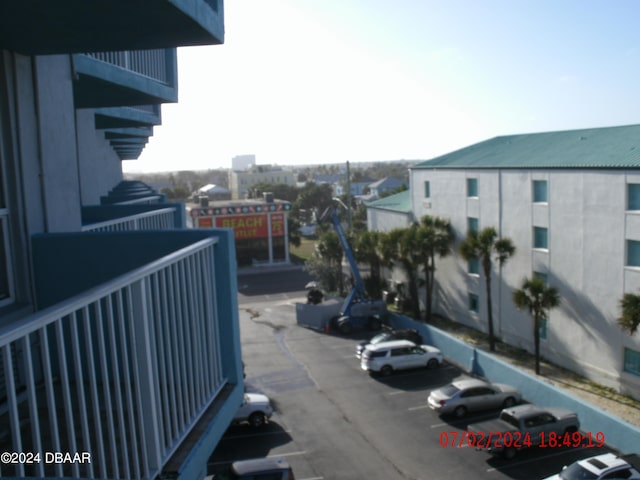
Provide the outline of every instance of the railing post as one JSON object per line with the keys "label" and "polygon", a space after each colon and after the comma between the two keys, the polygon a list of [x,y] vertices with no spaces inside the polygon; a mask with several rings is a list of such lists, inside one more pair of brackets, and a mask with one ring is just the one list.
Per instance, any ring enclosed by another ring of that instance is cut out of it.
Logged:
{"label": "railing post", "polygon": [[147,296],[147,279],[144,278],[132,284],[130,289],[131,299],[131,316],[129,320],[133,322],[132,354],[137,372],[136,404],[139,412],[139,427],[147,457],[146,466],[150,469],[145,473],[148,478],[152,472],[158,471],[162,464],[163,447],[160,443],[161,433],[158,399],[158,386],[156,382],[155,345],[154,333],[152,328]]}

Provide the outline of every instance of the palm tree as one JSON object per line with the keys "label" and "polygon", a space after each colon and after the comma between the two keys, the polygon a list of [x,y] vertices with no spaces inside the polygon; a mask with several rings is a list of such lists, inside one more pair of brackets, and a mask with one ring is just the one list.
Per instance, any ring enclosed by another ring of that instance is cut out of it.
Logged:
{"label": "palm tree", "polygon": [[431,319],[436,268],[435,263],[436,256],[442,258],[448,255],[452,250],[452,246],[455,238],[449,221],[440,217],[425,216],[421,218],[420,227],[417,233],[420,248],[422,256],[422,262],[425,275],[425,300],[426,320],[430,321]]}
{"label": "palm tree", "polygon": [[381,271],[383,263],[379,250],[380,238],[381,235],[379,231],[368,231],[366,230],[357,234],[355,238],[355,242],[354,254],[357,261],[368,264],[370,271],[367,289],[371,297],[379,298],[383,285]]}
{"label": "palm tree", "polygon": [[540,329],[541,321],[547,319],[547,310],[558,306],[560,302],[560,297],[556,288],[551,286],[546,285],[543,279],[534,276],[530,279],[525,278],[520,289],[513,291],[513,300],[518,309],[528,309],[534,320],[534,327],[533,331],[534,335],[535,357],[535,371],[538,376],[540,373]]}
{"label": "palm tree", "polygon": [[620,306],[622,311],[621,315],[617,320],[618,325],[626,332],[630,335],[633,335],[637,330],[640,325],[640,295],[630,293],[626,293],[620,301]]}
{"label": "palm tree", "polygon": [[407,278],[408,295],[411,306],[412,315],[416,318],[420,318],[420,310],[418,298],[418,268],[420,264],[420,251],[418,243],[418,225],[414,223],[410,227],[393,229],[383,236],[381,242],[381,249],[384,253],[384,256],[392,262],[392,264],[400,266],[404,272]]}
{"label": "palm tree", "polygon": [[327,231],[321,235],[316,245],[316,251],[319,256],[333,267],[338,292],[342,294],[344,290],[344,284],[342,267],[343,249],[338,234],[332,231]]}
{"label": "palm tree", "polygon": [[461,254],[466,260],[479,259],[483,268],[486,290],[488,323],[489,345],[491,351],[495,351],[495,341],[492,311],[491,280],[491,273],[494,258],[500,269],[512,255],[513,256],[515,252],[515,247],[510,238],[499,238],[496,229],[492,227],[487,227],[479,232],[475,230],[469,230],[466,238],[461,243],[459,249]]}

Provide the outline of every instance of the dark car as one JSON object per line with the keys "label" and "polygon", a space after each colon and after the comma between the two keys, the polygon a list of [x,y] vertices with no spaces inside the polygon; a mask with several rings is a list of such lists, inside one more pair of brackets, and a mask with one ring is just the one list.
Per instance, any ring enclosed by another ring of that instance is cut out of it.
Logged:
{"label": "dark car", "polygon": [[367,345],[375,345],[382,342],[386,342],[394,340],[408,340],[417,345],[421,345],[423,342],[423,338],[417,330],[413,329],[400,329],[396,330],[392,329],[387,329],[387,330],[376,335],[367,341],[364,341],[357,345],[356,352],[356,357],[360,358]]}

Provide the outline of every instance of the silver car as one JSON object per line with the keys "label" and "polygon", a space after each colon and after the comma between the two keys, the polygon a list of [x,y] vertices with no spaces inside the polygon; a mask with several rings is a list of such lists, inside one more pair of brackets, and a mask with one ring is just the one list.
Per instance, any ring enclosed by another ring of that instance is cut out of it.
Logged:
{"label": "silver car", "polygon": [[442,415],[451,414],[459,418],[464,417],[468,412],[475,411],[510,407],[521,401],[523,395],[516,389],[508,385],[500,384],[494,384],[478,379],[463,379],[452,383],[431,392],[428,399],[428,406]]}

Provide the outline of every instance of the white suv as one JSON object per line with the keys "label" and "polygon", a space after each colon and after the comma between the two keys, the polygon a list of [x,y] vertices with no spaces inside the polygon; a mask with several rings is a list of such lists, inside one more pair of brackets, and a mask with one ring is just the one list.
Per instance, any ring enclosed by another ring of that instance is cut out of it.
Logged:
{"label": "white suv", "polygon": [[379,373],[385,376],[390,374],[394,371],[421,367],[434,368],[441,364],[443,360],[443,356],[439,349],[426,345],[419,346],[408,340],[395,340],[371,345],[367,345],[361,357],[361,368],[372,373]]}

